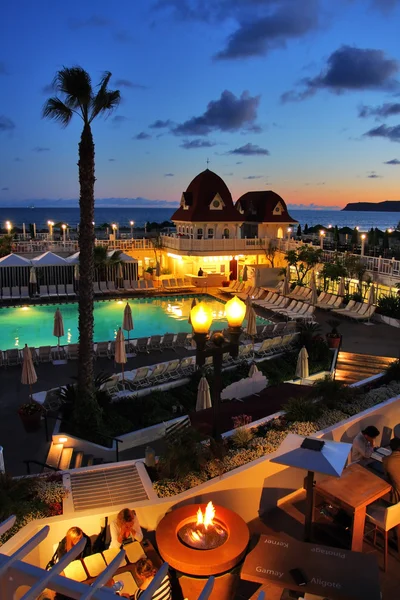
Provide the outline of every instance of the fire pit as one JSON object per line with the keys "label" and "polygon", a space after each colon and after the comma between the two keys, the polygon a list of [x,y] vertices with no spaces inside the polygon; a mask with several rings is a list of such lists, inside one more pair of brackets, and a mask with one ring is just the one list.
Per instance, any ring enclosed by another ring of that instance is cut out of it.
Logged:
{"label": "fire pit", "polygon": [[204,585],[204,576],[216,575],[213,594],[211,598],[222,600],[233,597],[233,591],[239,576],[230,572],[241,560],[245,554],[249,540],[249,532],[246,524],[241,517],[234,512],[221,506],[214,506],[210,501],[208,504],[192,505],[181,507],[165,515],[159,524],[156,531],[156,537],[158,549],[163,559],[182,574],[179,580],[184,594],[188,599],[197,598]]}

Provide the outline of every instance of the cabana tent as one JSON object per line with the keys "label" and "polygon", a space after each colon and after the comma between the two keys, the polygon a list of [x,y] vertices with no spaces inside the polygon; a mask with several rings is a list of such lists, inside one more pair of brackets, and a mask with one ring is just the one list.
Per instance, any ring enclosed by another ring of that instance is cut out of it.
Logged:
{"label": "cabana tent", "polygon": [[31,265],[31,261],[17,254],[12,253],[4,257],[0,258],[0,288],[2,287],[6,288],[16,286],[28,286],[29,282],[29,274]]}
{"label": "cabana tent", "polygon": [[31,263],[36,269],[38,286],[39,285],[71,284],[74,280],[73,275],[74,269],[74,265],[69,263],[65,259],[58,255],[49,251],[32,259]]}
{"label": "cabana tent", "polygon": [[[122,252],[118,254],[118,260],[121,261],[123,279],[129,280],[129,281],[138,279],[138,260],[135,258],[125,253]],[[116,265],[109,264],[111,265],[105,265],[105,268],[95,269],[95,281],[115,281],[121,278]],[[66,262],[70,265],[79,265],[79,259],[80,253],[77,252],[66,258]],[[113,250],[106,253],[109,260],[111,259],[117,250]]]}

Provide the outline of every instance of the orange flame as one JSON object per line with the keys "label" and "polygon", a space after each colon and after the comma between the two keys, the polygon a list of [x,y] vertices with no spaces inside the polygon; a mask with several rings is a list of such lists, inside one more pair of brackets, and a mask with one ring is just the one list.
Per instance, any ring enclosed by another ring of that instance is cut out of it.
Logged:
{"label": "orange flame", "polygon": [[205,530],[206,529],[210,526],[214,526],[213,520],[215,516],[215,509],[211,501],[207,504],[204,514],[204,516],[201,508],[198,509],[197,514],[197,525],[204,525]]}

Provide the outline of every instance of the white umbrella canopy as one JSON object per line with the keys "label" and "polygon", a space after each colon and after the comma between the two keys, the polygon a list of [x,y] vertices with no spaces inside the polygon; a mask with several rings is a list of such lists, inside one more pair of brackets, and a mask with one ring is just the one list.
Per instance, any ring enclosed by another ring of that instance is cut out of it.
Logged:
{"label": "white umbrella canopy", "polygon": [[315,306],[318,300],[317,288],[316,284],[315,271],[312,271],[310,282],[311,296],[311,303],[314,307]]}
{"label": "white umbrella canopy", "polygon": [[256,318],[256,314],[253,308],[250,308],[249,311],[247,321],[246,331],[248,335],[252,337],[256,335],[257,333]]}
{"label": "white umbrella canopy", "polygon": [[58,338],[58,347],[60,344],[60,337],[64,337],[64,328],[62,314],[58,307],[55,312],[54,317],[53,335]]}
{"label": "white umbrella canopy", "polygon": [[32,396],[32,385],[37,382],[37,375],[33,364],[31,352],[29,348],[26,343],[23,352],[23,362],[22,367],[21,384],[30,386],[30,396]]}
{"label": "white umbrella canopy", "polygon": [[197,396],[196,407],[196,411],[204,410],[212,407],[210,392],[210,388],[207,380],[205,376],[202,376],[199,383]]}
{"label": "white umbrella canopy", "polygon": [[290,292],[290,286],[289,277],[288,273],[287,273],[284,278],[283,282],[282,293],[284,296],[288,295]]}
{"label": "white umbrella canopy", "polygon": [[249,374],[248,372],[248,377],[252,378],[256,373],[259,373],[259,371],[257,367],[256,363],[253,362],[250,367]]}
{"label": "white umbrella canopy", "polygon": [[344,277],[341,277],[339,283],[337,294],[339,296],[344,296],[345,294],[345,281]]}
{"label": "white umbrella canopy", "polygon": [[122,379],[124,382],[124,366],[127,362],[127,359],[125,345],[125,340],[123,332],[121,328],[119,328],[116,338],[115,347],[115,361],[117,364],[121,364],[122,372]]}
{"label": "white umbrella canopy", "polygon": [[369,291],[368,298],[367,302],[368,306],[372,306],[374,304],[375,300],[375,288],[374,284],[371,284]]}
{"label": "white umbrella canopy", "polygon": [[298,378],[305,379],[309,377],[309,373],[308,354],[304,345],[299,353],[297,363],[295,374]]}
{"label": "white umbrella canopy", "polygon": [[191,305],[191,308],[189,312],[188,324],[189,323],[191,326],[191,310],[192,309],[196,306],[198,302],[197,298],[193,298]]}
{"label": "white umbrella canopy", "polygon": [[35,285],[37,284],[36,270],[35,267],[31,267],[30,271],[29,282],[30,284]]}
{"label": "white umbrella canopy", "polygon": [[243,269],[242,277],[242,281],[246,282],[248,279],[248,272],[247,265],[245,265]]}
{"label": "white umbrella canopy", "polygon": [[129,303],[127,301],[124,311],[122,328],[128,332],[128,343],[129,341],[129,332],[133,330],[134,328],[132,313]]}
{"label": "white umbrella canopy", "polygon": [[47,251],[41,255],[36,257],[31,261],[33,266],[65,266],[69,264],[65,259],[60,256],[49,251]]}

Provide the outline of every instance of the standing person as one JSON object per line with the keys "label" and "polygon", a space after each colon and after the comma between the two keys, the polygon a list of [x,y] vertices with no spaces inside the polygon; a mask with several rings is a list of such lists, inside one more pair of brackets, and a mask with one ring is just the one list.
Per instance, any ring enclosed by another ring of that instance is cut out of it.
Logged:
{"label": "standing person", "polygon": [[356,436],[353,441],[351,453],[351,458],[352,462],[359,462],[362,464],[367,464],[374,450],[374,443],[376,438],[380,435],[380,431],[374,426],[370,425],[360,432]]}
{"label": "standing person", "polygon": [[393,504],[400,502],[400,438],[394,437],[396,438],[391,439],[389,444],[392,454],[383,458],[382,462],[385,474],[387,475],[388,479],[392,486],[392,489],[390,495],[390,502]]}
{"label": "standing person", "polygon": [[200,267],[198,271],[198,276],[201,277],[202,277],[204,273],[201,267]]}
{"label": "standing person", "polygon": [[[145,558],[139,560],[136,564],[136,572],[141,582],[140,586],[133,596],[131,596],[131,600],[138,600],[153,580],[157,570],[150,559]],[[172,600],[171,589],[171,584],[168,573],[167,573],[153,594],[150,600]]]}
{"label": "standing person", "polygon": [[110,523],[111,542],[109,548],[121,548],[124,544],[129,543],[135,540],[139,542],[143,541],[143,533],[141,528],[135,511],[128,508],[124,508],[119,512],[116,519]]}

